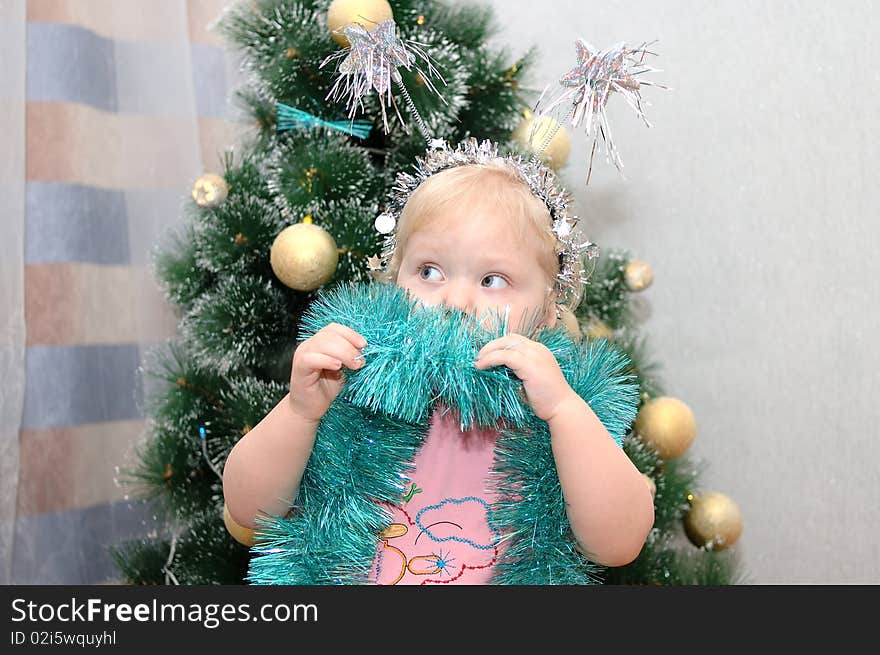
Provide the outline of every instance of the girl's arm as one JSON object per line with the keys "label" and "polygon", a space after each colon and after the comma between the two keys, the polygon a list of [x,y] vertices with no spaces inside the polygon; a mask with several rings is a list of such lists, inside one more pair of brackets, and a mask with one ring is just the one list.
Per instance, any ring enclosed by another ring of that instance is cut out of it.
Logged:
{"label": "girl's arm", "polygon": [[319,423],[342,388],[344,380],[343,365],[354,370],[365,365],[360,351],[366,344],[364,338],[353,330],[337,323],[330,323],[297,346],[292,359],[290,391],[268,414],[233,447],[224,466],[223,489],[227,508],[233,520],[243,527],[256,528],[255,518],[261,513],[271,516],[286,516],[296,497],[300,483],[314,444]]}
{"label": "girl's arm", "polygon": [[654,522],[653,498],[643,476],[610,435],[587,403],[573,391],[547,420],[551,435],[551,445],[571,527],[581,550],[595,562],[609,566],[623,566],[637,557]]}
{"label": "girl's arm", "polygon": [[287,515],[297,494],[300,482],[315,441],[319,420],[304,418],[295,412],[288,394],[252,429],[236,443],[227,458],[223,472],[223,490],[227,508],[233,520],[245,527],[256,528],[255,518],[258,514]]}
{"label": "girl's arm", "polygon": [[500,365],[508,366],[523,383],[525,395],[536,416],[547,421],[551,436],[551,445],[571,527],[580,549],[596,562],[610,566],[623,566],[637,557],[653,524],[653,499],[642,475],[614,440],[589,406],[568,384],[555,357],[545,345],[517,334],[509,334],[489,342],[478,353],[474,365],[481,370]]}

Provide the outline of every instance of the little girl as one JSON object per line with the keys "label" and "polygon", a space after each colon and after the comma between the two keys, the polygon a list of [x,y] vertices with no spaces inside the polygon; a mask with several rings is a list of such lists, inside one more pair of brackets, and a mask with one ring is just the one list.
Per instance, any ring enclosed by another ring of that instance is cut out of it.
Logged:
{"label": "little girl", "polygon": [[[415,191],[406,196],[387,247],[381,281],[398,285],[423,307],[444,306],[472,315],[485,324],[502,314],[511,327],[506,334],[483,345],[472,365],[479,370],[507,366],[522,383],[523,399],[547,429],[555,470],[544,473],[557,475],[568,525],[550,530],[566,534],[578,556],[600,565],[622,566],[637,557],[653,523],[653,500],[644,479],[588,404],[568,383],[553,352],[533,337],[539,328],[555,328],[560,308],[578,304],[580,272],[564,269],[581,260],[565,250],[553,219],[547,197],[539,197],[523,175],[522,161],[509,157],[457,157],[452,164],[419,180],[408,178]],[[407,465],[404,493],[394,502],[386,503],[389,527],[375,535],[374,560],[353,566],[368,575],[347,579],[378,584],[485,584],[494,582],[511,535],[500,532],[492,513],[503,511],[496,463],[498,429],[477,425],[463,431],[446,407],[438,407],[425,429],[415,459]],[[366,338],[347,325],[331,322],[300,343],[293,357],[289,394],[231,450],[224,469],[223,490],[229,513],[240,525],[259,528],[258,516],[280,517],[297,512],[298,490],[313,450],[321,421],[345,384],[344,368],[355,372],[365,366]],[[474,154],[479,150],[472,144],[455,152]],[[515,559],[528,559],[519,546]]]}

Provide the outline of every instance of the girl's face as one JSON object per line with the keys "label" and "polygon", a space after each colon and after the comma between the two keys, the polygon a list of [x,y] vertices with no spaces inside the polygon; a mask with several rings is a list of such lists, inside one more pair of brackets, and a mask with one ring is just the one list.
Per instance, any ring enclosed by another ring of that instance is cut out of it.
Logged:
{"label": "girl's face", "polygon": [[487,310],[503,316],[509,307],[509,332],[519,332],[538,312],[543,318],[543,324],[552,328],[556,320],[551,294],[552,286],[547,274],[539,264],[542,244],[536,235],[524,243],[518,239],[510,219],[499,215],[491,207],[451,208],[440,213],[410,235],[406,243],[396,283],[427,305],[445,305],[481,318]]}

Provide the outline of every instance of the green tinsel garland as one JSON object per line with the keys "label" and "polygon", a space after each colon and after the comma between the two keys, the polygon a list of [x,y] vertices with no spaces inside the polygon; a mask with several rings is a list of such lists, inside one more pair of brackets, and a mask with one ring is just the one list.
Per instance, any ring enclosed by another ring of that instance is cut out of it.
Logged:
{"label": "green tinsel garland", "polygon": [[[492,481],[500,498],[491,508],[490,522],[507,543],[493,573],[494,584],[586,584],[598,582],[602,569],[578,552],[569,527],[546,422],[536,417],[524,399],[521,382],[507,366],[478,371],[472,363],[481,347],[506,331],[502,320],[495,331],[484,330],[475,319],[455,310],[417,307],[404,290],[388,284],[346,284],[320,294],[302,320],[300,339],[307,338],[332,321],[353,328],[367,340],[364,368],[346,372],[346,383],[319,426],[315,445],[301,484],[294,511],[287,517],[261,517],[247,579],[254,584],[367,584],[379,534],[392,521],[384,503],[397,503],[405,492],[406,474],[428,430],[431,413],[441,404],[457,412],[462,431],[475,425],[499,427]],[[574,343],[562,326],[542,330],[535,338],[554,354],[569,384],[589,405],[619,445],[636,417],[639,393],[634,375],[626,373],[629,358],[605,339]]]}

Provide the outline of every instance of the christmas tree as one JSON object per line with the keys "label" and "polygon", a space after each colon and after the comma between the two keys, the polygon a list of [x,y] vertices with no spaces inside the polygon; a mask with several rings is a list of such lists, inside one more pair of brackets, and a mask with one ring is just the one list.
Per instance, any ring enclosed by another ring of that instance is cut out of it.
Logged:
{"label": "christmas tree", "polygon": [[[568,154],[567,132],[558,124],[552,133],[532,130],[531,93],[521,84],[535,53],[532,49],[516,57],[487,45],[495,26],[490,8],[428,1],[344,0],[257,0],[230,7],[216,26],[243,56],[251,81],[236,95],[258,134],[237,153],[227,152],[221,170],[200,176],[184,209],[183,226],[156,253],[156,273],[169,301],[179,309],[179,337],[154,351],[143,365],[151,382],[147,391],[148,431],[133,463],[124,463],[120,480],[134,495],[151,501],[163,529],[148,537],[111,546],[112,555],[124,579],[131,584],[243,584],[254,532],[235,523],[224,509],[221,467],[233,445],[270,411],[286,393],[300,320],[319,290],[350,282],[366,282],[383,241],[374,224],[397,172],[407,169],[425,149],[427,135],[454,144],[471,137],[493,140],[509,152],[541,157],[558,170]],[[602,252],[579,307],[562,318],[575,339],[608,339],[627,354],[643,395],[639,414],[623,447],[655,492],[655,526],[640,556],[628,566],[606,571],[608,584],[730,584],[741,580],[734,548],[743,521],[734,502],[722,494],[699,494],[698,472],[684,454],[697,431],[692,414],[683,401],[665,395],[632,316],[633,295],[651,286],[651,267],[622,252]],[[351,51],[346,27],[358,22],[365,33],[390,18],[400,42],[412,44],[412,65],[401,65],[386,91],[356,96],[338,85],[342,57]]]}

